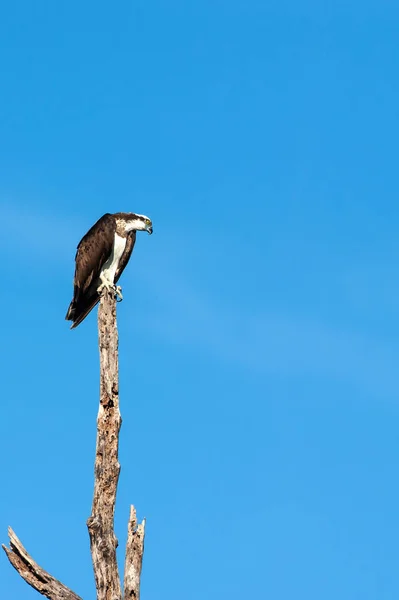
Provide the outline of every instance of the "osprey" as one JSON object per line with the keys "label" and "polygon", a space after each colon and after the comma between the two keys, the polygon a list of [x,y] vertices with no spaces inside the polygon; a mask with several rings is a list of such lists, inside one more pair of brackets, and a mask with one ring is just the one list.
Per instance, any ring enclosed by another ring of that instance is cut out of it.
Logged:
{"label": "osprey", "polygon": [[75,259],[74,291],[72,300],[68,309],[65,319],[72,321],[71,329],[77,327],[84,319],[99,301],[103,289],[112,290],[122,300],[121,286],[115,286],[131,256],[136,239],[136,231],[145,230],[151,235],[153,231],[151,219],[143,215],[119,212],[114,214],[106,213],[95,223],[78,244]]}

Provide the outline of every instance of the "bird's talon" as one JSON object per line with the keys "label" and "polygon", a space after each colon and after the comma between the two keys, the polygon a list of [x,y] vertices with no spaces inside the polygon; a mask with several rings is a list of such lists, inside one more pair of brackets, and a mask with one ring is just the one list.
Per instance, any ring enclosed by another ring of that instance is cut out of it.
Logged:
{"label": "bird's talon", "polygon": [[115,286],[115,292],[117,301],[119,302],[123,300],[122,290],[120,286]]}

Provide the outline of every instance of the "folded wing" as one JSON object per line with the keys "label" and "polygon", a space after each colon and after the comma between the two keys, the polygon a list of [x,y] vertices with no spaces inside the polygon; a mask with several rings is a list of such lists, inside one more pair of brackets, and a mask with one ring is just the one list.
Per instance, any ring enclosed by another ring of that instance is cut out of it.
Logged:
{"label": "folded wing", "polygon": [[100,218],[91,228],[82,239],[78,245],[75,260],[74,290],[73,297],[67,312],[65,319],[73,321],[71,330],[81,323],[98,302],[100,298],[97,289],[100,284],[99,275],[104,264],[111,254],[113,250],[116,226],[115,220],[111,214],[107,213]]}

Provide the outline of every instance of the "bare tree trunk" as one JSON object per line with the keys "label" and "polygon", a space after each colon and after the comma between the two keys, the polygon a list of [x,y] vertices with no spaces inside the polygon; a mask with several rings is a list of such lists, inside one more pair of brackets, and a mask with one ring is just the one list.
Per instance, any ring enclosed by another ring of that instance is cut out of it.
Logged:
{"label": "bare tree trunk", "polygon": [[[114,514],[117,488],[120,470],[118,459],[119,434],[122,421],[119,408],[118,362],[118,334],[116,322],[116,301],[113,293],[104,291],[100,301],[98,316],[99,348],[100,354],[100,403],[97,421],[97,440],[96,447],[94,492],[91,515],[87,521],[97,594],[97,600],[122,600],[122,593],[116,556],[118,542],[114,532]],[[9,531],[10,548],[3,547],[12,565],[26,581],[39,592],[51,600],[82,600],[79,596],[46,572],[31,558],[10,527]],[[138,525],[134,506],[131,506],[126,550],[123,600],[139,600],[140,596],[140,580],[144,548],[144,538],[145,520]]]}
{"label": "bare tree trunk", "polygon": [[[90,536],[92,558],[97,590],[97,600],[122,600],[122,595],[116,556],[118,541],[114,533],[114,513],[120,468],[118,457],[119,434],[122,421],[119,408],[118,345],[118,334],[116,320],[116,302],[113,293],[104,292],[101,298],[98,313],[99,348],[100,354],[100,403],[97,421],[97,438],[95,468],[95,480],[92,513],[87,522]],[[128,537],[126,549],[124,585],[124,600],[140,600],[140,579],[144,547],[144,535],[145,521],[138,526],[135,509],[132,505],[128,527]]]}
{"label": "bare tree trunk", "polygon": [[118,542],[114,533],[114,513],[118,480],[120,471],[118,456],[119,433],[121,425],[121,419],[119,406],[118,369],[118,335],[116,323],[116,303],[113,294],[104,290],[100,302],[98,313],[99,348],[100,354],[100,403],[97,421],[97,433],[94,494],[91,515],[87,522],[90,538],[90,543],[97,593],[97,600],[121,600],[122,595],[116,555],[116,550]]}

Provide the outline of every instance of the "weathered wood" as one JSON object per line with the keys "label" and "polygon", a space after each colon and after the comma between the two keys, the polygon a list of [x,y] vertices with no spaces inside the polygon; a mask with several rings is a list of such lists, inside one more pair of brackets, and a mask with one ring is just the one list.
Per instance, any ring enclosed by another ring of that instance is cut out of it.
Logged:
{"label": "weathered wood", "polygon": [[12,529],[8,527],[8,534],[10,541],[10,549],[3,544],[2,546],[9,560],[12,565],[26,582],[41,594],[52,600],[82,600],[79,596],[59,581],[50,575],[41,567],[40,567],[28,553]]}
{"label": "weathered wood", "polygon": [[100,403],[97,421],[97,433],[94,492],[91,516],[87,521],[97,593],[97,600],[122,600],[122,595],[116,555],[118,542],[114,533],[114,513],[120,468],[118,453],[119,432],[121,424],[119,405],[118,372],[118,335],[116,323],[116,300],[113,293],[104,291],[101,297],[98,315],[99,348],[100,354]]}
{"label": "weathered wood", "polygon": [[[116,556],[118,542],[114,533],[114,514],[117,488],[120,471],[118,456],[119,433],[122,422],[119,407],[118,362],[118,333],[116,323],[116,300],[113,293],[104,291],[101,297],[98,314],[99,347],[100,357],[100,402],[97,420],[97,435],[94,477],[94,491],[91,515],[87,521],[97,594],[97,600],[122,600],[122,593]],[[40,593],[51,600],[82,600],[79,596],[49,574],[37,564],[27,552],[13,531],[9,527],[10,548],[2,545],[10,562],[25,581]],[[140,581],[144,548],[145,520],[138,525],[135,509],[132,505],[128,525],[128,536],[126,549],[123,600],[139,600],[140,596]]]}
{"label": "weathered wood", "polygon": [[128,524],[128,535],[126,547],[124,578],[124,600],[139,600],[140,596],[140,583],[142,564],[144,549],[145,519],[138,525],[135,507],[131,505],[130,516]]}

